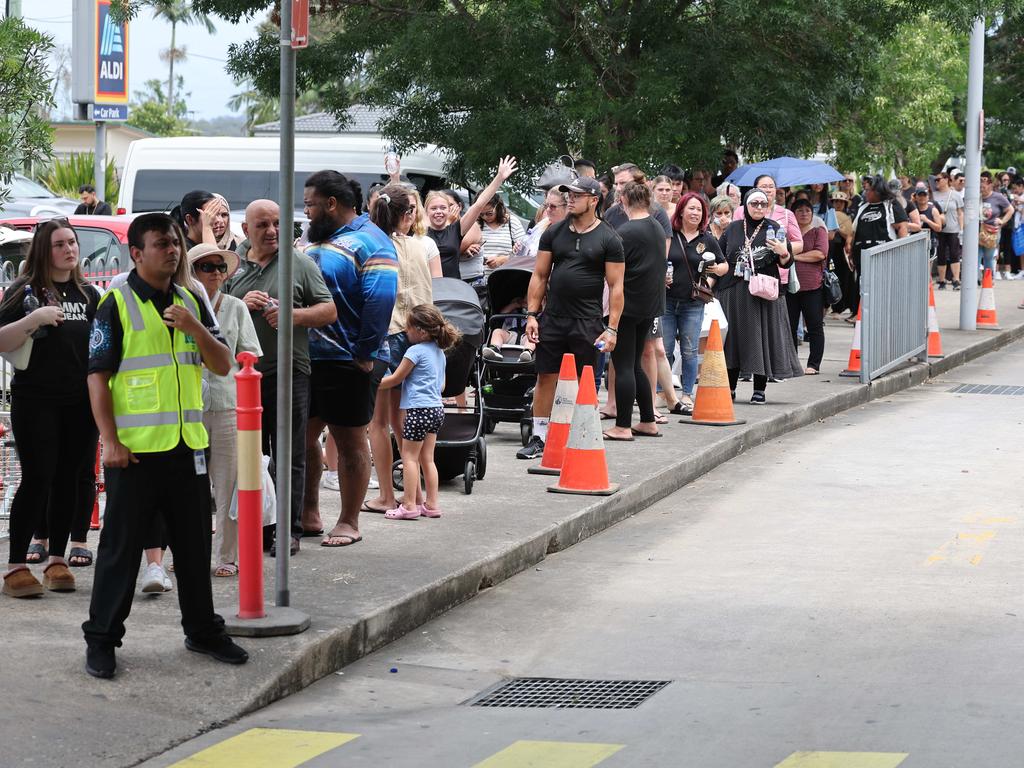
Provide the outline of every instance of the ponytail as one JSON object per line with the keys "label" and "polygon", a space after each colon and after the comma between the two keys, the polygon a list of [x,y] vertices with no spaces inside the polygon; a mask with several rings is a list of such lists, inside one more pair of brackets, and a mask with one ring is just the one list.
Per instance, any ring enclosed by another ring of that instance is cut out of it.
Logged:
{"label": "ponytail", "polygon": [[421,304],[414,307],[410,311],[408,317],[408,323],[424,331],[432,341],[436,343],[441,350],[446,351],[457,345],[461,341],[462,335],[452,324],[447,321],[436,307],[432,305]]}

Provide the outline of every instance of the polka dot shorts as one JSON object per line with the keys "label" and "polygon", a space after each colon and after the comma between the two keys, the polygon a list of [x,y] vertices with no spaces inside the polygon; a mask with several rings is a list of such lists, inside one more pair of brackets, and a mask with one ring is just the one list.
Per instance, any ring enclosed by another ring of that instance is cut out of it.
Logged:
{"label": "polka dot shorts", "polygon": [[403,439],[418,442],[423,442],[427,434],[437,434],[444,420],[444,407],[411,408],[406,410],[402,433]]}

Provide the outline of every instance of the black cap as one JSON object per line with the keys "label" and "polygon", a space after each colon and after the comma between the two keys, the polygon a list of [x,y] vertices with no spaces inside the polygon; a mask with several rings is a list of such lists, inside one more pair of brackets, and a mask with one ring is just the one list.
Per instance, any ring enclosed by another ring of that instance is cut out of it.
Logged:
{"label": "black cap", "polygon": [[564,192],[573,192],[579,194],[583,194],[600,197],[601,193],[601,188],[599,182],[595,179],[587,177],[580,177],[568,184],[563,184],[558,187],[559,191]]}

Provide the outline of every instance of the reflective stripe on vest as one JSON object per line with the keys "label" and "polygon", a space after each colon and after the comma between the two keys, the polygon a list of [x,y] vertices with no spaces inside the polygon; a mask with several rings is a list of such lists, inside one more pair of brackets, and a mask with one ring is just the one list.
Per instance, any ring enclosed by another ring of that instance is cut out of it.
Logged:
{"label": "reflective stripe on vest", "polygon": [[[119,440],[134,453],[153,453],[171,450],[183,440],[192,450],[208,447],[208,436],[202,424],[201,355],[194,339],[180,331],[170,332],[151,301],[144,301],[126,284],[102,297],[116,302],[123,332],[122,357],[118,370],[109,380],[114,403],[114,418]],[[173,303],[187,308],[196,318],[200,318],[199,305],[192,295],[174,285]]]}

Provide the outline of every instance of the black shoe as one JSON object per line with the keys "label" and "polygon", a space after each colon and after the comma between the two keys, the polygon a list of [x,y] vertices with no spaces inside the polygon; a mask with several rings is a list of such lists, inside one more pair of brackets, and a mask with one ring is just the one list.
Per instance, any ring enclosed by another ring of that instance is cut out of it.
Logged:
{"label": "black shoe", "polygon": [[116,669],[116,663],[114,646],[100,643],[88,643],[86,657],[86,670],[88,674],[96,678],[109,679],[114,676]]}
{"label": "black shoe", "polygon": [[[295,535],[293,534],[290,538],[290,555],[293,556],[299,552],[301,536]],[[272,557],[276,557],[276,541],[270,546],[269,555]]]}
{"label": "black shoe", "polygon": [[953,281],[952,283],[952,287],[954,291],[958,291],[962,288],[961,287],[960,281]]}
{"label": "black shoe", "polygon": [[755,391],[751,396],[750,403],[756,405],[762,405],[766,403],[766,397],[764,392],[759,391]]}
{"label": "black shoe", "polygon": [[748,382],[752,381],[752,376],[749,374],[745,374],[741,375],[739,380],[743,382]]}
{"label": "black shoe", "polygon": [[532,435],[527,445],[519,450],[515,456],[519,459],[534,459],[542,457],[544,449],[544,442],[538,435]]}
{"label": "black shoe", "polygon": [[941,291],[946,289],[946,282],[941,281],[936,284],[936,289]]}
{"label": "black shoe", "polygon": [[247,652],[235,643],[226,635],[222,635],[214,639],[200,641],[189,637],[185,637],[185,645],[188,650],[208,655],[221,662],[232,664],[243,664],[248,660],[249,656]]}

